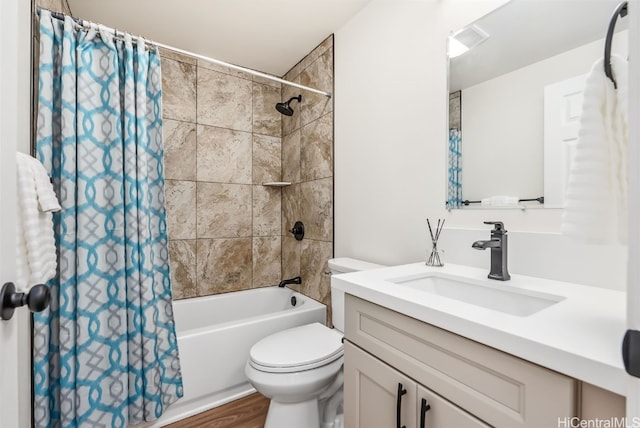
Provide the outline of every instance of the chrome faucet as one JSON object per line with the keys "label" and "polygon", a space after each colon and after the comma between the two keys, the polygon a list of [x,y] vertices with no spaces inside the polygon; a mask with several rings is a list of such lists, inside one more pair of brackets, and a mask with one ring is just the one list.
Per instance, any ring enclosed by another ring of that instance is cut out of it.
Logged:
{"label": "chrome faucet", "polygon": [[491,230],[491,240],[477,241],[472,244],[472,248],[480,250],[491,249],[491,263],[490,272],[487,278],[504,281],[511,279],[507,267],[507,252],[508,248],[507,243],[507,233],[502,222],[495,221],[489,222],[485,221],[484,224],[490,224],[495,226],[493,230]]}

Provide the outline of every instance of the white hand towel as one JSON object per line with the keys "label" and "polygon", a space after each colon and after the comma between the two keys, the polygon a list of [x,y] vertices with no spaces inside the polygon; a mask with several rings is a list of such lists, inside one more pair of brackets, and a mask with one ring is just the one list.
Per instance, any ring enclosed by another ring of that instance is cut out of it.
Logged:
{"label": "white hand towel", "polygon": [[55,276],[57,265],[52,213],[61,209],[46,172],[41,163],[30,156],[18,152],[16,157],[17,163],[18,223],[16,233],[17,278],[16,285],[18,289],[26,291],[34,285],[44,283]]}
{"label": "white hand towel", "polygon": [[590,243],[627,243],[628,211],[627,190],[628,186],[627,163],[628,133],[628,62],[622,58],[612,55],[611,60],[612,68],[618,87],[616,91],[611,80],[604,74],[603,59],[599,59],[592,67],[586,81],[578,139],[568,181],[565,210],[563,214],[561,230],[565,234]]}

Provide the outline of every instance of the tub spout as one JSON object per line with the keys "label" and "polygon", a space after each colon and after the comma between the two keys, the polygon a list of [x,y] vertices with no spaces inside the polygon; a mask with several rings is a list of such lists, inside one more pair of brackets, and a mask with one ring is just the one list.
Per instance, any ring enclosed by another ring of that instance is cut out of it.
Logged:
{"label": "tub spout", "polygon": [[302,280],[300,276],[298,276],[296,277],[282,280],[278,285],[278,287],[284,287],[285,285],[292,284],[301,284]]}

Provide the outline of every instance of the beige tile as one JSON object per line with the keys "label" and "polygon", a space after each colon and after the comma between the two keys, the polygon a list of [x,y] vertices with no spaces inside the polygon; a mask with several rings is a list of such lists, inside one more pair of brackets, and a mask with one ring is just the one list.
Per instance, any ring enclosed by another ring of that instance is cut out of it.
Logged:
{"label": "beige tile", "polygon": [[198,59],[197,62],[199,67],[210,70],[222,73],[236,77],[245,79],[250,80],[252,79],[252,75],[239,70],[234,69],[226,66]]}
{"label": "beige tile", "polygon": [[281,177],[281,138],[254,134],[253,139],[253,184],[260,184],[265,182],[280,181]]}
{"label": "beige tile", "polygon": [[300,183],[300,208],[301,218],[305,226],[305,239],[309,239],[327,241],[333,241],[333,178],[327,178],[308,182]]}
{"label": "beige tile", "polygon": [[[280,89],[282,85],[280,82],[269,79],[259,76],[252,75],[252,78],[253,82],[271,86]],[[280,77],[278,76],[273,76],[276,77]],[[268,74],[270,73],[266,73],[264,74]]]}
{"label": "beige tile", "polygon": [[448,127],[450,128],[461,129],[461,91],[459,90],[449,94],[449,120]]}
{"label": "beige tile", "polygon": [[292,78],[297,76],[312,63],[329,49],[333,47],[333,35],[331,35],[322,42],[308,54],[303,58],[293,67],[284,75],[286,80],[290,80]]}
{"label": "beige tile", "polygon": [[252,184],[252,137],[251,133],[209,126],[197,125],[197,177],[198,181],[226,183]]}
{"label": "beige tile", "polygon": [[254,82],[253,85],[253,133],[277,137],[281,137],[281,119],[282,115],[276,110],[275,106],[280,100],[281,95],[280,88],[261,84]]}
{"label": "beige tile", "polygon": [[272,236],[268,237],[253,237],[253,287],[261,287],[265,286],[276,285],[280,282],[281,266],[281,236]]}
{"label": "beige tile", "polygon": [[330,307],[330,277],[327,262],[333,256],[333,244],[330,242],[326,242],[310,240],[305,239],[302,244],[301,253],[301,263],[302,293]]}
{"label": "beige tile", "polygon": [[196,163],[196,125],[192,123],[167,119],[163,121],[164,153],[165,160],[164,169],[166,179],[185,180],[196,181],[196,172],[194,166]]}
{"label": "beige tile", "polygon": [[196,297],[196,240],[170,240],[168,244],[170,259],[171,275],[173,298],[174,300],[193,297]]}
{"label": "beige tile", "polygon": [[251,288],[252,278],[252,238],[242,238],[238,239],[197,239],[197,258],[198,262],[197,271],[198,278],[197,289],[198,296],[202,296]]}
{"label": "beige tile", "polygon": [[300,184],[296,184],[282,188],[282,235],[294,236],[287,231],[292,229],[296,221],[302,220],[301,211],[301,207]]}
{"label": "beige tile", "polygon": [[68,14],[72,14],[66,1],[67,0],[37,0],[36,3],[37,6],[56,12]]}
{"label": "beige tile", "polygon": [[301,137],[301,133],[299,129],[282,138],[282,177],[283,181],[288,181],[294,183],[299,183],[301,179],[300,171],[301,163],[301,147],[300,143]]}
{"label": "beige tile", "polygon": [[197,64],[196,58],[191,56],[179,53],[175,51],[164,48],[159,48],[159,52],[161,57],[174,60],[193,65]]}
{"label": "beige tile", "polygon": [[165,192],[167,216],[168,239],[196,239],[196,183],[189,181],[165,180]]}
{"label": "beige tile", "polygon": [[[301,253],[302,241],[297,241],[290,233],[286,233],[282,240],[282,278],[291,278],[300,275]],[[300,291],[299,287],[296,291]]]}
{"label": "beige tile", "polygon": [[253,236],[260,236],[281,235],[281,189],[277,188],[257,185],[253,187]]}
{"label": "beige tile", "polygon": [[334,47],[334,36],[330,35],[323,41],[308,55],[303,59],[302,64],[303,68],[307,68],[309,64],[315,61],[318,57],[322,56],[326,52]]}
{"label": "beige tile", "polygon": [[196,122],[196,66],[166,58],[161,58],[162,68],[163,92],[163,118],[192,122]]}
{"label": "beige tile", "polygon": [[306,181],[329,177],[333,177],[333,113],[328,113],[325,116],[306,125],[301,128],[300,157],[300,176],[301,181]]}
{"label": "beige tile", "polygon": [[252,185],[227,184],[198,182],[197,189],[197,238],[224,238],[247,237],[251,236],[252,214]]}
{"label": "beige tile", "polygon": [[[329,49],[300,74],[300,83],[313,88],[333,93],[333,49]],[[324,95],[311,92],[307,92],[301,111],[301,125],[305,125],[323,116],[327,113],[333,111],[333,97],[328,97]]]}
{"label": "beige tile", "polygon": [[214,126],[248,132],[252,132],[252,81],[203,68],[199,68],[197,83],[198,89],[197,93],[198,103],[197,116],[199,124]]}
{"label": "beige tile", "polygon": [[[302,95],[302,102],[300,103],[296,100],[292,101],[291,105],[294,110],[294,114],[291,116],[282,115],[281,122],[282,120],[282,135],[287,135],[300,128],[300,117],[302,104],[304,104],[306,96],[309,92],[307,91],[303,91],[298,88],[286,85],[283,85],[282,90],[282,96],[281,100],[284,102],[295,96]],[[300,83],[299,77],[293,80],[287,79],[295,83]]]}

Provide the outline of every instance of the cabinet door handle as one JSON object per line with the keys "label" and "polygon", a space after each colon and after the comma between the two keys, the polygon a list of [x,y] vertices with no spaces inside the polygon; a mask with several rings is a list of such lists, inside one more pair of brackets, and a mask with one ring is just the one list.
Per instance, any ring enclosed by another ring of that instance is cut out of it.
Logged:
{"label": "cabinet door handle", "polygon": [[426,413],[431,409],[431,407],[428,403],[426,399],[423,398],[421,402],[421,409],[420,424],[419,428],[425,428]]}
{"label": "cabinet door handle", "polygon": [[406,426],[402,425],[401,424],[401,416],[402,400],[402,396],[406,394],[407,390],[403,388],[403,387],[402,383],[398,383],[397,398],[397,405],[396,409],[397,421],[397,428],[406,428]]}

